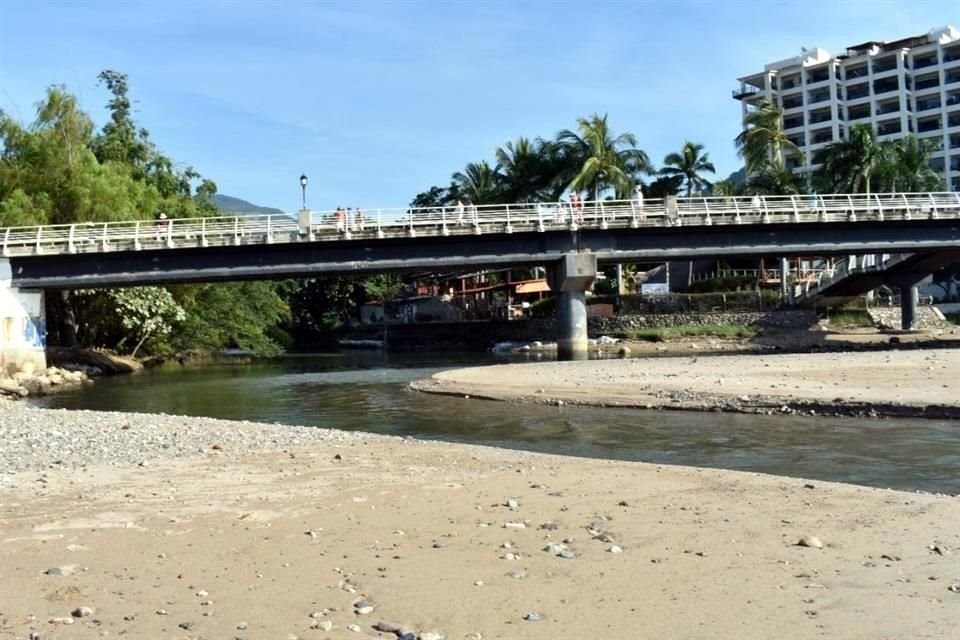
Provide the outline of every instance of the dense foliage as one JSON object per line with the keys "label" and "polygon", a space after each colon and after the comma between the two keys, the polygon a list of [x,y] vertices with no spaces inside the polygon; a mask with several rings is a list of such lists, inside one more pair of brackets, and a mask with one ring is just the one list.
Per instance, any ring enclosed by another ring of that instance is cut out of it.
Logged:
{"label": "dense foliage", "polygon": [[[90,116],[79,108],[77,99],[61,86],[51,86],[36,107],[36,119],[26,126],[0,110],[0,226],[59,224],[93,221],[151,219],[162,209],[170,218],[218,215],[212,199],[218,187],[189,166],[183,168],[158,150],[145,130],[133,121],[127,76],[115,71],[103,71],[98,78],[111,95],[107,104],[110,120],[97,132]],[[289,310],[276,285],[265,281],[248,283],[51,292],[47,296],[47,323],[49,344],[107,347],[134,354],[192,350],[213,351],[233,346],[261,353],[275,353],[286,340],[277,327],[289,325]]]}

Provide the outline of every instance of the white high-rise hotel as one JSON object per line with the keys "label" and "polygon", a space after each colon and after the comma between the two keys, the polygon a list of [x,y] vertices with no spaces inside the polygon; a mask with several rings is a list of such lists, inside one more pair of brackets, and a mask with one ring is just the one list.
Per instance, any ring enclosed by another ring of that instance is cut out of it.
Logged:
{"label": "white high-rise hotel", "polygon": [[844,139],[850,125],[869,122],[881,140],[899,138],[909,134],[936,141],[938,148],[931,156],[931,167],[944,177],[949,188],[960,192],[960,33],[953,26],[944,26],[923,35],[887,42],[868,42],[848,48],[844,54],[835,56],[820,48],[804,49],[799,56],[767,64],[762,72],[739,78],[740,89],[733,92],[733,97],[741,101],[744,116],[765,99],[782,107],[785,132],[804,153],[804,162],[791,160],[789,166],[805,173],[817,168],[812,162],[817,151],[830,142]]}

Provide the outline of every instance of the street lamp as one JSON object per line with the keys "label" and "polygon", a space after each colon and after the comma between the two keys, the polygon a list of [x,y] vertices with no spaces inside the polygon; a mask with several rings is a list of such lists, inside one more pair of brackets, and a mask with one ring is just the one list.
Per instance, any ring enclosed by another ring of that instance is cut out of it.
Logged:
{"label": "street lamp", "polygon": [[302,208],[306,210],[305,192],[308,180],[306,175],[302,174],[299,179],[302,190]]}

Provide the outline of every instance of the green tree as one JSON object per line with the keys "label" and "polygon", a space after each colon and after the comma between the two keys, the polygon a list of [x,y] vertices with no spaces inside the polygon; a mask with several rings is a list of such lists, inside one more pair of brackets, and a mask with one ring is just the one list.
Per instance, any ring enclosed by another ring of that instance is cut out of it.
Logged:
{"label": "green tree", "polygon": [[568,130],[561,131],[557,137],[558,143],[565,146],[570,157],[579,160],[580,169],[568,185],[570,189],[587,191],[593,200],[598,200],[604,191],[612,188],[616,198],[627,198],[636,183],[635,175],[639,173],[653,173],[653,168],[646,153],[637,148],[637,139],[632,133],[614,134],[609,126],[607,115],[595,114],[588,118],[577,118],[578,133]]}
{"label": "green tree", "polygon": [[666,166],[659,170],[661,174],[669,176],[680,176],[686,184],[686,196],[690,197],[695,193],[700,193],[711,187],[711,183],[699,174],[704,173],[715,173],[715,167],[709,160],[709,154],[702,152],[705,146],[685,140],[680,153],[670,153],[663,159]]}
{"label": "green tree", "polygon": [[802,158],[803,154],[797,145],[789,139],[783,128],[783,111],[776,105],[767,101],[762,101],[756,110],[748,113],[744,119],[744,130],[736,137],[735,142],[739,155],[745,160],[748,173],[756,173],[769,166],[778,171],[784,168],[784,155]]}
{"label": "green tree", "polygon": [[943,178],[930,167],[930,156],[939,146],[932,140],[916,138],[913,134],[892,142],[892,160],[882,172],[883,190],[893,192],[912,192],[941,191],[947,189]]}
{"label": "green tree", "polygon": [[124,329],[131,332],[131,336],[136,342],[130,354],[134,358],[144,342],[156,335],[167,335],[172,332],[175,324],[184,321],[186,317],[185,311],[174,299],[169,290],[159,287],[138,287],[136,288],[110,290],[107,294],[114,304],[114,311]]}
{"label": "green tree", "polygon": [[478,163],[469,163],[462,172],[454,173],[452,177],[453,182],[458,192],[467,198],[474,204],[491,204],[500,202],[502,198],[501,179],[498,166],[491,167],[485,160]]}
{"label": "green tree", "polygon": [[823,184],[827,184],[830,191],[845,193],[870,193],[872,184],[885,173],[889,173],[889,166],[893,160],[894,154],[893,146],[886,142],[878,142],[871,126],[866,124],[856,124],[850,127],[847,139],[831,143],[816,154],[814,162],[823,166],[819,172]]}
{"label": "green tree", "polygon": [[553,151],[549,149],[550,143],[540,138],[533,140],[520,136],[515,142],[509,141],[496,150],[495,154],[502,176],[502,198],[508,202],[521,202],[540,201],[546,198],[548,188],[554,177],[551,172],[550,156]]}
{"label": "green tree", "polygon": [[227,348],[240,348],[259,355],[277,355],[281,350],[280,345],[273,335],[277,327],[288,325],[290,318],[290,306],[278,295],[278,284],[266,281],[243,282],[190,285],[179,285],[171,287],[172,296],[185,309],[185,317],[169,338],[171,348],[176,351],[198,350],[205,351],[217,351]]}
{"label": "green tree", "polygon": [[126,74],[111,70],[104,70],[98,76],[99,81],[106,86],[112,97],[107,105],[110,112],[110,121],[106,124],[94,142],[93,147],[98,159],[102,162],[114,161],[130,166],[140,173],[154,151],[147,139],[148,134],[143,128],[138,131],[131,115],[131,101],[128,95],[128,78]]}

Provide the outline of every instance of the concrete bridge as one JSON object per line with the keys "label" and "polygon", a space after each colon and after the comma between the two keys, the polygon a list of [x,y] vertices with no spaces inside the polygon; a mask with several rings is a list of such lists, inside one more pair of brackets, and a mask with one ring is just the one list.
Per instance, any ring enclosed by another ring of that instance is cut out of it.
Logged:
{"label": "concrete bridge", "polygon": [[38,226],[0,229],[0,296],[0,312],[33,318],[24,308],[42,308],[43,289],[131,286],[163,283],[254,279],[532,265],[547,266],[558,301],[561,358],[586,356],[586,293],[596,274],[598,264],[727,256],[775,256],[887,253],[933,254],[960,249],[960,193],[899,194],[669,198],[663,200],[548,203],[367,210],[348,212],[301,212],[285,215],[172,219],[161,223],[137,221]]}

